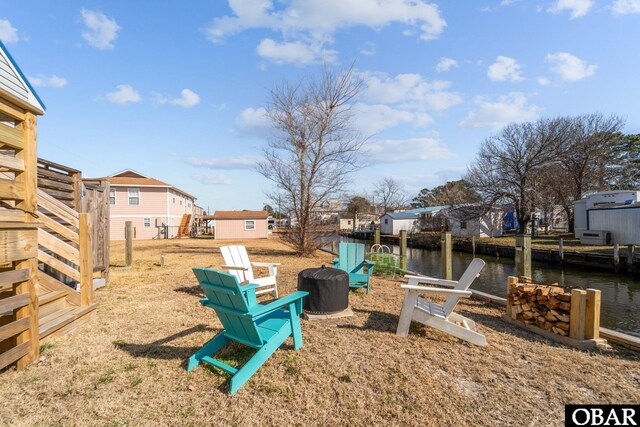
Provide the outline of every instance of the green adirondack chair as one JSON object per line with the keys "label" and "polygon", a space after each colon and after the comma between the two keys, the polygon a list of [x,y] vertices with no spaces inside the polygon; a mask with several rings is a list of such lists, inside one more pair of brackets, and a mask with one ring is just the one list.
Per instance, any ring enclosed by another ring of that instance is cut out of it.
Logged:
{"label": "green adirondack chair", "polygon": [[[302,299],[309,293],[298,291],[265,305],[256,303],[255,284],[240,285],[235,276],[212,269],[194,268],[193,270],[207,298],[200,301],[203,306],[213,308],[225,328],[188,359],[187,370],[191,371],[204,361],[232,375],[230,393],[235,394],[282,344],[289,336],[293,337],[294,349],[299,349],[303,345],[300,316],[302,309]],[[211,357],[229,341],[234,341],[258,350],[240,370]]]}
{"label": "green adirondack chair", "polygon": [[359,288],[365,288],[368,295],[370,292],[370,276],[373,274],[375,263],[365,259],[365,245],[360,243],[345,243],[343,242],[339,244],[339,258],[333,259],[333,267],[346,271],[349,275],[350,288],[358,289]]}

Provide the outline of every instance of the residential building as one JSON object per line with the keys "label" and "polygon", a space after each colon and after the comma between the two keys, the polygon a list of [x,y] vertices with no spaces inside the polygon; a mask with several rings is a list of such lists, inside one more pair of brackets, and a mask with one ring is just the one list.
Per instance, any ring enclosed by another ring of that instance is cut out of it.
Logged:
{"label": "residential building", "polygon": [[468,206],[451,207],[443,210],[440,214],[446,219],[448,232],[449,230],[453,237],[460,237],[464,238],[473,237],[498,237],[502,235],[502,230],[504,214],[504,209],[494,208],[487,210],[479,206],[467,205]]}
{"label": "residential building", "polygon": [[408,231],[409,233],[421,231],[423,227],[422,224],[430,219],[430,218],[445,207],[439,206],[433,206],[435,207],[420,208],[397,212],[387,212],[380,217],[380,228],[381,234],[394,235],[398,234],[402,230]]}
{"label": "residential building", "polygon": [[110,182],[110,240],[121,240],[125,238],[124,230],[126,221],[132,221],[134,238],[140,240],[160,237],[164,238],[166,233],[169,238],[177,237],[181,231],[181,226],[186,222],[186,234],[187,236],[191,222],[198,210],[195,204],[196,199],[193,195],[164,182],[129,169],[105,178]]}
{"label": "residential building", "polygon": [[266,238],[268,237],[268,212],[263,210],[259,211],[246,211],[216,211],[213,216],[214,239],[240,240]]}
{"label": "residential building", "polygon": [[575,234],[584,244],[607,244],[640,245],[640,191],[607,191],[589,195],[582,199],[574,202],[574,226]]}

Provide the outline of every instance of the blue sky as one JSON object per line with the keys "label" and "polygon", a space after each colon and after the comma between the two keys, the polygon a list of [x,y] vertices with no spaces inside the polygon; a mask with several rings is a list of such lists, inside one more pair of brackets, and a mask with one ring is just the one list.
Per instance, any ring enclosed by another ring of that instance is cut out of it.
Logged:
{"label": "blue sky", "polygon": [[318,74],[324,62],[340,67],[355,61],[358,73],[368,84],[356,107],[356,124],[363,132],[372,136],[367,143],[367,166],[354,176],[353,193],[370,192],[377,180],[390,175],[402,182],[410,195],[461,176],[483,140],[508,122],[532,120],[541,116],[595,112],[615,113],[627,118],[626,133],[640,133],[640,86],[636,77],[640,66],[640,0],[482,0],[459,2],[416,0],[249,0],[170,2],[80,1],[25,1],[24,7],[4,7],[0,13],[0,36],[47,106],[47,114],[39,120],[39,156],[82,170],[85,176],[95,177],[130,168],[172,184],[198,197],[201,206],[212,209],[260,209],[272,184],[252,170],[269,133],[263,110],[272,84]]}

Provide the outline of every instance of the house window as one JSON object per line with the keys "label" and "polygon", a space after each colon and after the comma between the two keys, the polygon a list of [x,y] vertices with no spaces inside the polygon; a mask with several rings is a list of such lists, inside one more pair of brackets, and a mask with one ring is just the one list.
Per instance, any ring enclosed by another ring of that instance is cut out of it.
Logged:
{"label": "house window", "polygon": [[255,220],[245,220],[244,223],[244,229],[247,230],[255,230]]}
{"label": "house window", "polygon": [[129,205],[139,205],[140,203],[139,193],[139,189],[135,188],[129,188],[128,191],[128,195]]}
{"label": "house window", "polygon": [[143,222],[144,227],[150,227],[150,218],[145,218],[144,217]]}
{"label": "house window", "polygon": [[460,223],[460,227],[461,229],[465,229],[467,228],[467,224],[466,221],[461,221]]}
{"label": "house window", "polygon": [[110,205],[115,205],[116,203],[116,190],[115,188],[111,188],[110,191]]}
{"label": "house window", "polygon": [[181,207],[183,203],[181,199],[180,202]]}
{"label": "house window", "polygon": [[387,224],[388,224],[388,220],[389,219],[385,218],[384,223]]}
{"label": "house window", "polygon": [[173,197],[173,198],[173,202],[175,205],[176,201],[175,197]]}
{"label": "house window", "polygon": [[189,202],[188,205],[189,208],[191,208],[191,202]]}

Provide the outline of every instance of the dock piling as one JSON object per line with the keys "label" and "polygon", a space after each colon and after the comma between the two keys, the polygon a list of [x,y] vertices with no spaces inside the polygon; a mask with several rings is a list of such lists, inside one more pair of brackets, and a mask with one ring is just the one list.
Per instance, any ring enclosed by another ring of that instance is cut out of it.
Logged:
{"label": "dock piling", "polygon": [[452,241],[451,232],[442,232],[441,237],[441,249],[442,271],[442,278],[446,280],[452,280]]}
{"label": "dock piling", "polygon": [[520,277],[532,277],[531,250],[531,236],[525,235],[516,235],[515,252],[516,274]]}

